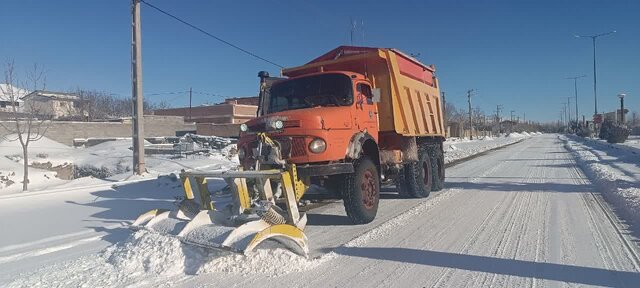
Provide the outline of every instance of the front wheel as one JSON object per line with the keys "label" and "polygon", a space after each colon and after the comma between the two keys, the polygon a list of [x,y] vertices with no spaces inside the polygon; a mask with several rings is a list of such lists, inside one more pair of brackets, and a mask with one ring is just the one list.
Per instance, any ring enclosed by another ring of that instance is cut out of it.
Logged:
{"label": "front wheel", "polygon": [[380,185],[378,169],[372,160],[366,156],[354,161],[354,173],[346,175],[343,188],[343,196],[344,204],[347,215],[354,224],[364,224],[369,223],[375,219],[378,207],[380,194]]}

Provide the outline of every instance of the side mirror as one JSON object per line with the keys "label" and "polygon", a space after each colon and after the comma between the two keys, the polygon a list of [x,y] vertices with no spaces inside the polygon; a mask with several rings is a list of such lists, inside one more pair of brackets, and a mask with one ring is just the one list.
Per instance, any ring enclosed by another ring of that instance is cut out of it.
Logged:
{"label": "side mirror", "polygon": [[374,103],[379,103],[381,99],[381,92],[380,88],[373,88],[372,91],[372,96],[371,98]]}

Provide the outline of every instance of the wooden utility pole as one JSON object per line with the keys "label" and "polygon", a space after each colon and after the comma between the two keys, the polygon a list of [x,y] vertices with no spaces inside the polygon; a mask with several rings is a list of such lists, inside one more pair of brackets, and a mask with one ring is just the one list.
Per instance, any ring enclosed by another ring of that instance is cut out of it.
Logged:
{"label": "wooden utility pole", "polygon": [[192,119],[192,87],[190,87],[189,92],[189,121],[193,120]]}
{"label": "wooden utility pole", "polygon": [[142,85],[141,47],[140,8],[140,0],[132,0],[132,44],[131,48],[132,80],[133,123],[133,151],[134,173],[141,175],[146,171],[144,157],[144,119]]}
{"label": "wooden utility pole", "polygon": [[441,92],[442,100],[442,109],[444,124],[445,132],[447,129],[447,123],[446,107],[446,103],[445,92],[443,91]]}
{"label": "wooden utility pole", "polygon": [[468,110],[470,125],[470,140],[473,140],[473,125],[472,118],[471,99],[471,94],[474,90],[472,89],[467,91],[468,103]]}

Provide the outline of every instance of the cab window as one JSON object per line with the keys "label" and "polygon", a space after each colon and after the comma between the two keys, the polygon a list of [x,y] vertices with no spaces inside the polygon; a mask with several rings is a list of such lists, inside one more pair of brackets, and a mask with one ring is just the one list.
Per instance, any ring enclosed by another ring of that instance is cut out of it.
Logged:
{"label": "cab window", "polygon": [[357,85],[357,91],[363,95],[364,96],[365,96],[367,104],[373,104],[373,100],[372,99],[373,95],[371,89],[371,88],[368,84],[360,83],[358,84]]}

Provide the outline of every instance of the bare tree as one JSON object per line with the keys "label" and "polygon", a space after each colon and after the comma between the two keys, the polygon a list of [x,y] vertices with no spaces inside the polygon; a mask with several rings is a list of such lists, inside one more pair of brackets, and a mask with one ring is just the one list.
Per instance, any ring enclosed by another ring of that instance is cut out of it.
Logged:
{"label": "bare tree", "polygon": [[23,191],[27,191],[29,182],[28,169],[29,160],[28,155],[28,147],[31,142],[40,140],[45,134],[48,128],[45,113],[41,113],[42,105],[35,105],[35,101],[28,101],[22,102],[30,109],[24,109],[21,113],[19,105],[21,98],[27,95],[27,91],[16,87],[30,88],[33,91],[44,89],[46,80],[43,69],[34,63],[33,69],[26,74],[26,81],[18,81],[15,76],[14,64],[12,60],[5,64],[4,79],[5,85],[0,87],[2,94],[8,97],[11,108],[10,115],[11,122],[0,122],[0,126],[8,132],[3,138],[9,141],[17,141],[21,144],[23,155],[23,167],[24,171],[23,180]]}
{"label": "bare tree", "polygon": [[[86,115],[86,121],[102,120],[125,117],[130,117],[132,112],[131,99],[118,97],[111,93],[92,90],[85,90],[78,88],[71,93],[73,93],[79,97],[78,108],[83,115]],[[165,101],[153,102],[145,100],[143,104],[145,114],[158,109],[165,109],[171,106]]]}

